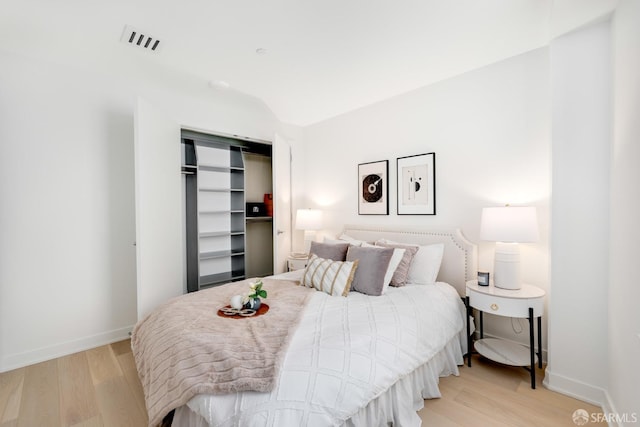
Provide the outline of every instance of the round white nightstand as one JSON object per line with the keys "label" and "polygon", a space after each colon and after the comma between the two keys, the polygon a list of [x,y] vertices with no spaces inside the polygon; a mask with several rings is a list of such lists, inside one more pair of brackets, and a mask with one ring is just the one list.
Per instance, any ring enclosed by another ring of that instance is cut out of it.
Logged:
{"label": "round white nightstand", "polygon": [[[498,288],[491,284],[487,286],[479,286],[476,280],[466,282],[467,307],[478,309],[480,318],[480,340],[476,341],[475,346],[476,351],[483,356],[500,363],[515,366],[528,366],[531,374],[531,387],[535,389],[535,364],[542,368],[541,339],[541,317],[544,312],[544,290],[531,285],[523,284],[520,290],[509,290]],[[500,316],[520,318],[528,318],[530,342],[529,348],[513,342],[491,338],[485,339],[483,335],[483,312]],[[534,332],[534,318],[537,321],[538,354],[535,353]],[[471,337],[469,336],[469,350],[471,347]],[[471,366],[470,356],[467,363]]]}
{"label": "round white nightstand", "polygon": [[301,258],[289,257],[287,260],[287,270],[289,271],[293,271],[302,269],[306,268],[308,262],[308,258]]}

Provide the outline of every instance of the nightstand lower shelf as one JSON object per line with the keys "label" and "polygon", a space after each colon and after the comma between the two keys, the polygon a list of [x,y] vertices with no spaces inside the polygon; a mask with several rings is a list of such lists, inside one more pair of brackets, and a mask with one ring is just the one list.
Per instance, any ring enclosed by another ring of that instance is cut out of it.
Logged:
{"label": "nightstand lower shelf", "polygon": [[[475,342],[474,347],[479,354],[489,359],[502,364],[513,366],[531,366],[530,352],[529,348],[520,344],[504,340],[492,338],[484,338]],[[537,355],[534,358],[534,366],[538,360]]]}

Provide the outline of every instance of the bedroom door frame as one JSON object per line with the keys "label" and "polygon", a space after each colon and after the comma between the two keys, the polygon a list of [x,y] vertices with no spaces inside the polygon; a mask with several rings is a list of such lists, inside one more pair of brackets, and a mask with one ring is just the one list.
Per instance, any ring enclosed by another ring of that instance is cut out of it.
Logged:
{"label": "bedroom door frame", "polygon": [[273,236],[274,248],[273,252],[274,258],[274,266],[273,264],[274,275],[287,271],[286,266],[287,260],[291,252],[292,244],[292,178],[291,174],[292,168],[292,155],[291,146],[287,140],[281,134],[275,133],[272,152],[274,219]]}

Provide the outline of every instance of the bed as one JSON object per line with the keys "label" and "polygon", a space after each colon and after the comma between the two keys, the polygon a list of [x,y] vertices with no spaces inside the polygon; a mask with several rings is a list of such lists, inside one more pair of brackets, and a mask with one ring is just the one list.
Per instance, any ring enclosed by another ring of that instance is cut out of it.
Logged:
{"label": "bed", "polygon": [[[210,426],[376,426],[380,425],[417,426],[422,423],[416,412],[423,407],[423,399],[440,397],[437,380],[442,376],[456,375],[466,352],[466,310],[461,298],[465,293],[465,283],[476,275],[476,246],[465,239],[459,230],[429,231],[376,227],[346,226],[343,231],[345,238],[368,242],[380,241],[424,246],[441,244],[444,249],[436,283],[386,288],[383,295],[374,297],[351,291],[346,298],[315,291],[308,297],[296,323],[287,337],[282,358],[276,362],[277,374],[270,390],[191,394],[173,413],[173,425],[201,427]],[[152,372],[154,361],[135,349],[144,347],[137,336],[143,336],[136,328],[132,342],[137,365],[147,399],[149,392],[145,385],[149,376],[141,372]],[[305,272],[301,270],[265,278],[267,283],[299,281]],[[150,417],[151,425],[158,419]]]}

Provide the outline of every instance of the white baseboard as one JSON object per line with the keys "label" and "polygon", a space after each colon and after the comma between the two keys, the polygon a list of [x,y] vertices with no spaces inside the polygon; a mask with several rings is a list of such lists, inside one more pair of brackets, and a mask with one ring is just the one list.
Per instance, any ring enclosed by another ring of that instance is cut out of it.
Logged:
{"label": "white baseboard", "polygon": [[[603,412],[606,414],[617,414],[617,412],[609,394],[608,391],[605,391],[605,399],[602,405]],[[608,423],[609,427],[623,427],[622,423],[616,422],[613,419],[609,422]]]}
{"label": "white baseboard", "polygon": [[603,408],[611,402],[608,402],[606,390],[599,387],[584,383],[583,382],[554,373],[547,368],[545,372],[545,377],[543,381],[544,386],[551,390]]}
{"label": "white baseboard", "polygon": [[605,419],[610,427],[624,427],[624,423],[615,417],[619,414],[616,409],[607,390],[559,375],[552,373],[547,369],[543,384],[549,389],[589,403],[598,406],[602,408],[602,413],[609,417]]}
{"label": "white baseboard", "polygon": [[64,356],[119,341],[129,338],[129,333],[133,330],[133,325],[126,327],[62,343],[25,352],[4,356],[0,362],[0,373]]}

